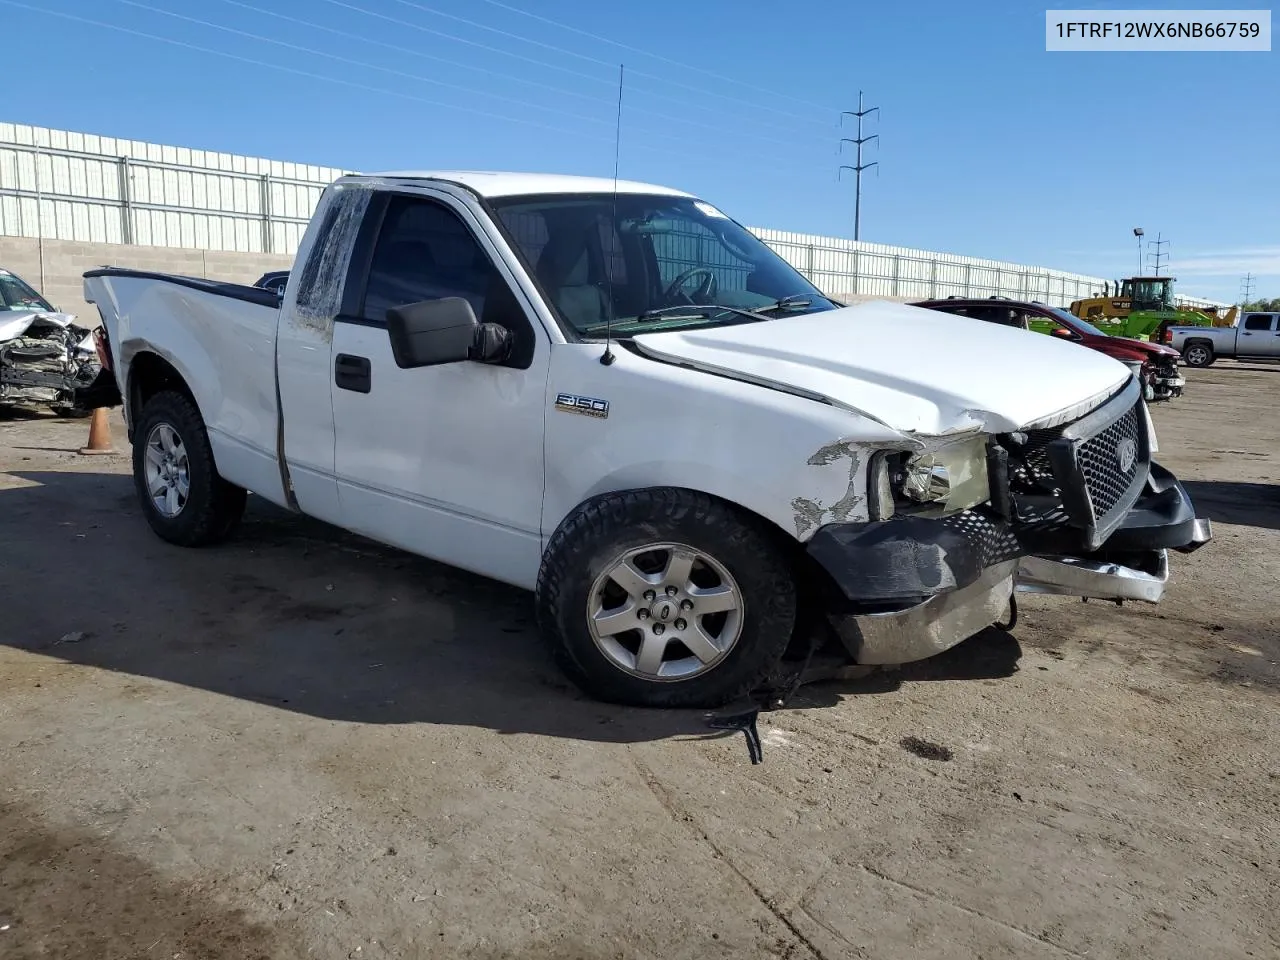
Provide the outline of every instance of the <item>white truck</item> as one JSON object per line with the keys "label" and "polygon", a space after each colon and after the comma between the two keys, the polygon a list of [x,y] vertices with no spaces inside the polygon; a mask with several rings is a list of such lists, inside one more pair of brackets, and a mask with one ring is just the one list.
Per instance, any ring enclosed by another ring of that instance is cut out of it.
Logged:
{"label": "white truck", "polygon": [[1150,459],[1156,440],[1138,385],[1124,364],[1068,343],[887,301],[848,307],[832,302],[757,238],[712,205],[684,192],[638,183],[545,175],[436,172],[342,177],[324,192],[283,292],[108,267],[85,273],[85,294],[104,318],[103,351],[126,415],[142,512],[161,538],[193,547],[227,537],[252,494],[358,533],[534,592],[540,630],[567,674],[594,697],[639,705],[716,705],[743,695],[771,676],[799,630],[818,630],[854,664],[904,663],[940,652],[1006,617],[1018,589],[1113,599],[1159,600],[1168,575],[1167,550],[1192,551],[1211,536],[1176,479]]}

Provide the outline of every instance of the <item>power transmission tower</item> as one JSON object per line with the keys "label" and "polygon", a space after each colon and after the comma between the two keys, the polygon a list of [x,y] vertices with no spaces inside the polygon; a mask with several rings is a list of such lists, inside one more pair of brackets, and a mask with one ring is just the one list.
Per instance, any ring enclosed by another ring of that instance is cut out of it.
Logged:
{"label": "power transmission tower", "polygon": [[878,162],[862,163],[862,144],[878,139],[879,134],[863,137],[863,118],[872,113],[878,113],[879,107],[863,108],[863,93],[859,90],[859,106],[857,111],[845,111],[841,113],[840,121],[841,127],[845,116],[853,116],[857,118],[857,138],[841,138],[838,150],[842,152],[844,142],[856,144],[856,164],[852,166],[848,165],[840,165],[838,172],[838,179],[842,178],[843,171],[847,169],[854,171],[856,180],[855,195],[855,218],[854,241],[860,240],[860,217],[861,175],[863,170],[878,166]]}
{"label": "power transmission tower", "polygon": [[1242,307],[1250,302],[1254,286],[1255,278],[1250,272],[1241,280],[1242,296],[1241,306]]}
{"label": "power transmission tower", "polygon": [[1162,247],[1171,243],[1161,239],[1161,233],[1158,232],[1156,241],[1148,241],[1148,248],[1155,247],[1156,251],[1154,254],[1148,253],[1148,259],[1154,258],[1154,276],[1164,276],[1161,272],[1161,263],[1162,259],[1167,260],[1169,255],[1163,253]]}

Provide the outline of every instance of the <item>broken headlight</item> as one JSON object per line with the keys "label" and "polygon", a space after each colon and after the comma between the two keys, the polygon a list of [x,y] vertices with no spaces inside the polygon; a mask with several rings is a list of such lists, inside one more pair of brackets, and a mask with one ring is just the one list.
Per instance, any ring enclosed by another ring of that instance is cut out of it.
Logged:
{"label": "broken headlight", "polygon": [[877,454],[870,465],[869,492],[872,519],[884,520],[896,514],[944,517],[982,504],[990,500],[990,487],[987,469],[987,436],[977,435],[958,440],[940,442],[918,452],[897,452]]}

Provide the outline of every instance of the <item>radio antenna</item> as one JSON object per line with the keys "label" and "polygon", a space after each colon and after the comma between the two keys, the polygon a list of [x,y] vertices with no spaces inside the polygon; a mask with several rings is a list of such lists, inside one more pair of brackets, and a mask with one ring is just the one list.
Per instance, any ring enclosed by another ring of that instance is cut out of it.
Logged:
{"label": "radio antenna", "polygon": [[599,360],[602,365],[611,365],[616,359],[611,348],[611,330],[614,313],[613,300],[613,261],[614,257],[613,240],[618,230],[617,217],[617,203],[620,149],[620,136],[624,75],[625,65],[620,63],[617,111],[615,133],[615,160],[613,190],[609,236],[610,249],[606,254],[606,277],[608,288],[606,327],[606,348]]}

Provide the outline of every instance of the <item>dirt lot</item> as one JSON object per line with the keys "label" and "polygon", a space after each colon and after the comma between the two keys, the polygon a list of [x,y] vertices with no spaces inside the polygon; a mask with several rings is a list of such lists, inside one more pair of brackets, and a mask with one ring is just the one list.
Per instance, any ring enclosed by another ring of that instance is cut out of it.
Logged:
{"label": "dirt lot", "polygon": [[856,682],[805,687],[790,709],[763,716],[765,763],[751,767],[741,735],[711,737],[700,715],[619,710],[584,699],[563,682],[535,642],[525,595],[256,506],[233,544],[203,552],[167,547],[148,531],[136,506],[126,457],[77,457],[88,424],[44,418],[0,421],[0,956],[7,958],[445,958],[749,957],[834,958],[1276,957],[1280,947],[1275,891],[1280,888],[1280,603],[1280,367],[1225,364],[1191,373],[1187,397],[1155,408],[1163,459],[1216,524],[1215,541],[1192,557],[1174,556],[1176,582],[1160,607],[1027,598],[1013,634],[991,630],[935,661]]}

